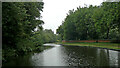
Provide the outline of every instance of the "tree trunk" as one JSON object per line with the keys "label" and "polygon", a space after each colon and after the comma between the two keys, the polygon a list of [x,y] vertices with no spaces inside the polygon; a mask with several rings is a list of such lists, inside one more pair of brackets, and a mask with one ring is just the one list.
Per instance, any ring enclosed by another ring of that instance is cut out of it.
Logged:
{"label": "tree trunk", "polygon": [[109,27],[107,30],[107,35],[106,39],[109,39]]}

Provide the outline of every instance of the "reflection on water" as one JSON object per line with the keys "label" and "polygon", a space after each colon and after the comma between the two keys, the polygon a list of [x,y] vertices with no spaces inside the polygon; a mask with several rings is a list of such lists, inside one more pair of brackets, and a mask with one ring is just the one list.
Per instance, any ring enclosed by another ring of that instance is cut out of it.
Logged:
{"label": "reflection on water", "polygon": [[44,46],[59,46],[61,45],[53,44],[44,44]]}
{"label": "reflection on water", "polygon": [[[44,51],[40,53],[36,53],[20,57],[16,58],[16,60],[12,60],[4,65],[10,65],[14,66],[18,65],[23,66],[116,66],[116,67],[120,66],[119,63],[120,65],[120,59],[119,55],[120,57],[120,52],[111,50],[97,48],[89,47],[72,46],[71,46],[63,46],[52,44],[52,46],[56,46],[52,48]],[[44,46],[48,46],[51,44],[47,44]]]}

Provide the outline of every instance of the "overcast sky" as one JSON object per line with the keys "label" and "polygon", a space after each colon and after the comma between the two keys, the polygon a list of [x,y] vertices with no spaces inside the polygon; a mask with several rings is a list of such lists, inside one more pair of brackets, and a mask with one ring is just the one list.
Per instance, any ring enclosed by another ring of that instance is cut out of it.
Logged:
{"label": "overcast sky", "polygon": [[63,22],[65,18],[67,13],[68,13],[69,10],[75,9],[80,6],[83,7],[84,5],[84,4],[89,5],[93,4],[91,5],[99,5],[104,1],[102,0],[43,0],[44,4],[44,8],[42,14],[42,18],[43,16],[42,20],[43,20],[45,24],[43,26],[44,29],[52,29],[52,32],[53,30],[55,34],[56,32],[56,30],[58,27],[59,26],[62,24],[62,20]]}

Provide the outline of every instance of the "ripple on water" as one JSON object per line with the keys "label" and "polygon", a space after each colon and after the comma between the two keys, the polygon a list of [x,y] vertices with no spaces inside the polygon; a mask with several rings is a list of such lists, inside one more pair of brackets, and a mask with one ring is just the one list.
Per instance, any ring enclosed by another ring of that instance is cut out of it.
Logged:
{"label": "ripple on water", "polygon": [[[120,55],[120,53],[117,51],[103,49],[86,47],[77,47],[71,46],[73,47],[69,46],[63,46],[52,44],[45,44],[45,46],[56,46],[50,49],[44,50],[44,51],[39,53],[35,53],[29,57],[25,57],[25,56],[19,58],[15,60],[10,60],[12,61],[7,63],[9,63],[9,65],[15,66],[16,62],[18,62],[20,66],[21,64],[22,66],[23,61],[29,62],[31,65],[36,66],[49,66],[51,65],[56,66],[54,65],[58,66],[56,65],[61,66],[105,66],[103,65],[110,66],[119,66],[118,62],[119,63],[120,63],[118,55]],[[30,59],[32,61],[27,61]],[[25,66],[27,65],[26,63]]]}

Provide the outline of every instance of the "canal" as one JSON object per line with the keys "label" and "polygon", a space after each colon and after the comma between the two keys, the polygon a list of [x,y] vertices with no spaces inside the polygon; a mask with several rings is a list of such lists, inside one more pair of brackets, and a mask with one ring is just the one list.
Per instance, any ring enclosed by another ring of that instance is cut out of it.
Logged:
{"label": "canal", "polygon": [[89,47],[75,46],[67,46],[66,44],[66,46],[54,44],[44,44],[44,46],[52,46],[54,47],[45,50],[39,53],[35,53],[29,54],[15,58],[15,59],[8,62],[3,65],[6,66],[110,66],[119,67],[120,61],[120,52],[118,51],[117,51],[106,49],[97,48],[93,47]]}

